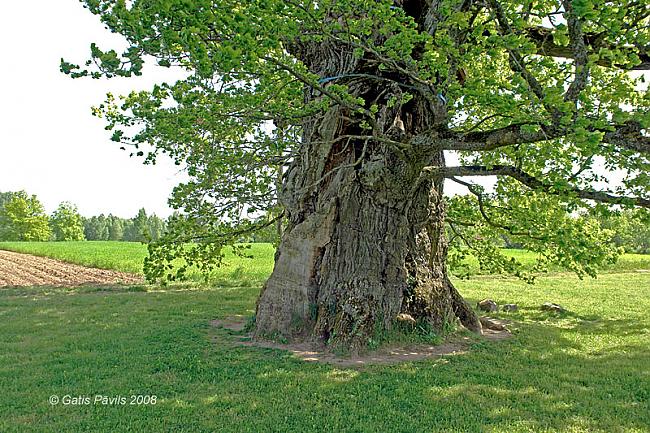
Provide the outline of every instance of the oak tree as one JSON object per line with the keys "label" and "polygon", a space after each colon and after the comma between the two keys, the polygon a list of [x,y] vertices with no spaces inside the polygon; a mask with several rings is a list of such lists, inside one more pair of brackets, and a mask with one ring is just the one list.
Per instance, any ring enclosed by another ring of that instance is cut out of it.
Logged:
{"label": "oak tree", "polygon": [[[62,60],[61,69],[76,78],[141,75],[145,60],[182,71],[182,79],[117,99],[111,95],[95,112],[106,119],[115,141],[150,163],[165,154],[186,168],[191,180],[175,188],[170,202],[183,212],[174,219],[164,241],[152,247],[147,267],[150,278],[163,277],[171,268],[169,260],[180,256],[207,269],[220,259],[222,248],[249,232],[275,223],[283,229],[274,268],[257,302],[255,336],[274,334],[314,338],[353,349],[363,347],[375,331],[389,328],[399,313],[408,313],[421,323],[439,329],[459,321],[470,330],[481,331],[476,316],[451,283],[447,264],[457,262],[460,249],[449,256],[446,231],[492,267],[519,273],[518,264],[502,258],[489,237],[502,232],[539,254],[540,262],[557,262],[581,274],[591,274],[614,254],[605,242],[607,234],[576,214],[605,206],[649,208],[649,101],[643,71],[650,69],[649,8],[638,0],[253,0],[83,0],[84,5],[112,31],[124,36],[129,45],[122,54],[93,45],[86,68]],[[443,195],[446,182],[457,182],[470,192],[446,202]],[[485,176],[496,177],[494,188],[483,188],[473,180]]]}

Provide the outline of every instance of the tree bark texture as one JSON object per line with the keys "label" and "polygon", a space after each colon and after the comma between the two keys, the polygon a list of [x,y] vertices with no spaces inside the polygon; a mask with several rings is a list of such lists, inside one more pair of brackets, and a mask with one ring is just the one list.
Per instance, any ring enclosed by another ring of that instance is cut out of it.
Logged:
{"label": "tree bark texture", "polygon": [[[369,135],[355,120],[355,113],[348,107],[336,104],[319,117],[311,118],[303,124],[303,146],[284,177],[280,197],[288,222],[276,254],[274,270],[264,287],[257,304],[255,336],[261,338],[277,335],[296,338],[314,338],[355,351],[363,348],[375,332],[389,329],[399,313],[407,313],[439,330],[458,321],[470,329],[480,332],[480,324],[475,315],[450,282],[445,265],[447,249],[444,233],[445,208],[442,199],[442,179],[428,178],[421,174],[425,165],[444,166],[444,153],[429,142],[410,143],[415,151],[403,155],[389,143],[415,136],[440,121],[440,110],[428,98],[416,96],[405,104],[390,103],[401,96],[402,89],[396,84],[358,78],[346,82],[352,93],[379,107],[377,127],[388,140],[362,139],[357,137]],[[322,77],[355,76],[368,71],[362,60],[334,45],[322,45],[303,49],[302,58],[312,71]],[[316,90],[307,88],[305,98],[310,99],[324,97]]]}

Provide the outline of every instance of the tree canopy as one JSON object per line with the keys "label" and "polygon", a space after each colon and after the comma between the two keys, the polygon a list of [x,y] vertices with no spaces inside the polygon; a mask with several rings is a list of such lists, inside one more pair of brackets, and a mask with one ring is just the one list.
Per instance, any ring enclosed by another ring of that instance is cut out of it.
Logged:
{"label": "tree canopy", "polygon": [[68,202],[62,202],[54,212],[50,219],[50,223],[55,241],[78,241],[85,240],[83,222],[76,205]]}
{"label": "tree canopy", "polygon": [[[243,234],[275,224],[283,214],[282,194],[289,163],[303,156],[305,129],[311,119],[323,119],[331,107],[344,107],[348,133],[327,140],[358,145],[356,165],[371,170],[369,143],[381,144],[420,173],[418,183],[434,178],[456,182],[467,188],[469,195],[452,198],[447,219],[452,235],[452,265],[468,248],[496,268],[518,273],[517,264],[503,259],[490,239],[503,233],[540,254],[540,265],[551,260],[579,273],[593,274],[599,265],[617,255],[606,243],[611,234],[578,215],[588,211],[606,212],[609,206],[650,208],[649,155],[650,98],[645,81],[650,64],[650,30],[647,4],[633,0],[445,0],[433,2],[414,0],[325,0],[321,1],[255,0],[244,2],[225,0],[86,0],[82,3],[112,31],[124,35],[129,46],[122,54],[91,45],[91,57],[85,67],[62,61],[61,70],[75,77],[107,77],[140,75],[145,61],[182,70],[185,78],[117,99],[111,95],[94,113],[105,118],[114,140],[150,164],[164,154],[187,168],[191,180],[175,188],[170,203],[184,212],[176,218],[163,242],[152,248],[148,269],[152,278],[164,275],[169,258],[181,256],[208,266],[221,258],[221,246],[236,242]],[[426,128],[410,128],[417,121],[409,116],[414,100],[426,102],[436,117]],[[484,189],[472,180],[484,176],[496,176],[495,188]],[[442,150],[452,165],[442,164],[433,156]],[[367,99],[359,89],[369,87],[381,89]],[[327,62],[337,56],[342,61],[330,68]],[[343,168],[333,165],[323,178]],[[417,153],[418,165],[409,163]]]}
{"label": "tree canopy", "polygon": [[52,234],[49,224],[49,219],[42,204],[35,195],[28,195],[24,190],[19,192],[3,193],[0,201],[0,240],[35,241],[45,241],[49,240]]}

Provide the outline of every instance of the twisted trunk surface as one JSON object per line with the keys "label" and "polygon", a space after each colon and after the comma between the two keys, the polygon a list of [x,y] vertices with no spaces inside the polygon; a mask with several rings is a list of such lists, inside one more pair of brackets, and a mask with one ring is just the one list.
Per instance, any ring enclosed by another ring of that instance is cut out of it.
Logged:
{"label": "twisted trunk surface", "polygon": [[[379,107],[378,126],[386,140],[358,138],[368,134],[355,119],[355,113],[341,105],[334,105],[321,117],[308,119],[303,125],[303,147],[284,177],[280,199],[284,207],[288,222],[275,257],[275,267],[258,300],[255,335],[260,338],[281,334],[290,337],[316,338],[331,344],[355,350],[362,348],[376,331],[390,328],[397,315],[403,312],[438,329],[459,320],[469,329],[480,331],[480,324],[472,311],[449,281],[445,264],[447,247],[444,235],[444,204],[442,200],[442,180],[422,176],[422,168],[427,165],[444,166],[443,153],[430,141],[413,139],[409,142],[410,151],[406,154],[395,147],[393,142],[406,141],[440,122],[441,110],[431,99],[417,95],[405,104],[390,103],[403,94],[398,84],[378,86],[376,82],[361,78],[347,81],[350,92]],[[320,45],[303,49],[302,58],[312,71],[325,78],[366,73],[364,62],[337,46]],[[306,90],[307,100],[323,97],[317,90]]]}

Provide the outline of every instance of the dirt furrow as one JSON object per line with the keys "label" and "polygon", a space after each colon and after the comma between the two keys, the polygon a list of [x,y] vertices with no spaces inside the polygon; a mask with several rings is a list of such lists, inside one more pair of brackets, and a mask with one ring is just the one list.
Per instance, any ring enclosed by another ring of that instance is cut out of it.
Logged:
{"label": "dirt furrow", "polygon": [[129,284],[137,284],[143,282],[142,278],[136,275],[116,271],[90,268],[68,263],[53,259],[6,251],[0,251],[0,287],[13,286],[75,286],[91,284],[99,285],[124,283]]}
{"label": "dirt furrow", "polygon": [[10,273],[7,275],[12,281],[23,281],[28,282],[32,285],[59,284],[64,283],[64,279],[59,276],[54,272],[48,273],[46,267],[40,265],[36,260],[32,263],[22,260],[16,260],[20,257],[12,256],[7,257],[4,255],[0,255],[0,269],[6,268],[2,264],[4,260],[7,269],[10,269]]}
{"label": "dirt furrow", "polygon": [[74,274],[77,278],[81,278],[90,283],[102,283],[104,279],[96,277],[98,273],[89,271],[78,266],[70,265],[45,258],[39,258],[42,260],[27,260],[23,257],[12,257],[12,260],[19,269],[28,269],[31,274],[36,277],[41,278],[50,283],[65,284],[66,280]]}

